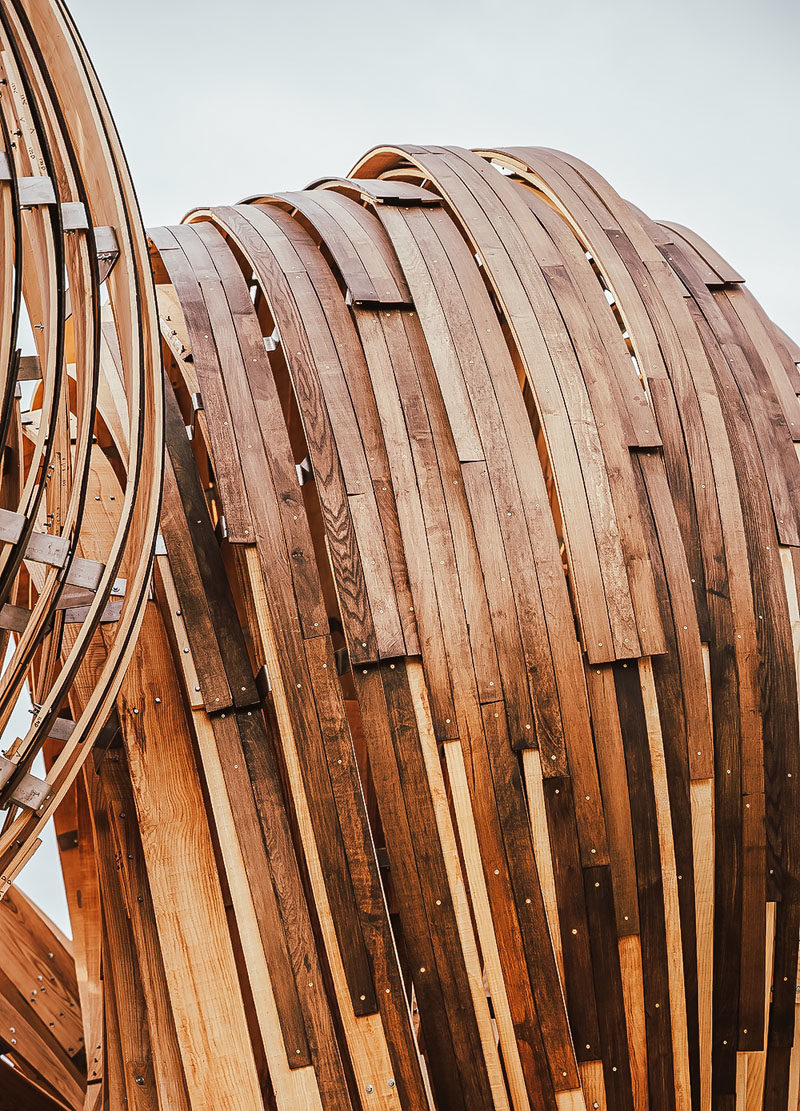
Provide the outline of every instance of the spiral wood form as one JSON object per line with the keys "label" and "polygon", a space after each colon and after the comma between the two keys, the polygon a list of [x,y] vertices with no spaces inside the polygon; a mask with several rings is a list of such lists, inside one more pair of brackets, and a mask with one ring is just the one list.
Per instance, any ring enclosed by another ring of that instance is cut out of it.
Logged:
{"label": "spiral wood form", "polygon": [[[690,229],[649,219],[578,158],[543,148],[376,147],[345,177],[190,213],[180,225],[149,230],[149,259],[127,171],[96,80],[62,5],[54,0],[8,0],[2,5],[4,300],[3,515],[20,529],[0,555],[4,613],[29,605],[0,683],[3,723],[27,681],[36,699],[31,734],[7,748],[1,860],[7,887],[54,809],[74,933],[72,953],[13,888],[0,916],[34,953],[58,952],[59,1017],[45,1024],[30,965],[16,961],[0,981],[1,1064],[33,1108],[519,1111],[732,1111],[798,1107],[799,780],[800,350],[766,315],[735,270]],[[21,297],[34,328],[40,382],[24,412],[13,392],[21,371],[13,333]],[[62,601],[73,567],[99,568],[76,625]],[[62,562],[37,561],[37,535],[64,540]],[[28,1022],[23,1047],[5,1029]],[[42,748],[47,779],[30,776]]]}

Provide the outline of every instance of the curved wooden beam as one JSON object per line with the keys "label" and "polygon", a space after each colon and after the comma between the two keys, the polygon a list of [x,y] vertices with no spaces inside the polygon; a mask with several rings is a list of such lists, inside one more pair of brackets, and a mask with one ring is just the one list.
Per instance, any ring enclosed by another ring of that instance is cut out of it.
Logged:
{"label": "curved wooden beam", "polygon": [[[7,747],[0,799],[12,809],[0,837],[0,867],[7,887],[54,809],[75,937],[68,1001],[81,1004],[85,1091],[74,1007],[47,1033],[30,1020],[15,1082],[32,1106],[219,1108],[554,1111],[796,1108],[800,1094],[798,1011],[800,425],[798,347],[771,323],[734,269],[690,229],[650,219],[577,158],[547,148],[378,147],[344,177],[322,177],[303,191],[258,194],[237,205],[193,210],[179,226],[142,231],[120,146],[85,51],[59,1],[13,0],[3,7],[0,193],[2,290],[0,428],[4,436],[0,623],[16,641],[0,681],[0,723],[6,723],[27,681],[37,698],[31,731]],[[16,1005],[26,967],[16,960],[0,986],[2,1016]],[[37,354],[20,364],[13,335],[24,312],[35,327]],[[22,413],[10,385],[41,376]],[[31,764],[43,751],[47,781]]]}

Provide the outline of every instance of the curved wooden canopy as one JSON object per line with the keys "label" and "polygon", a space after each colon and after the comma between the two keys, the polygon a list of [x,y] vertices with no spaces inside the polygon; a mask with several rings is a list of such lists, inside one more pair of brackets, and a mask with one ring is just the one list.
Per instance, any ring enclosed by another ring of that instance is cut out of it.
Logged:
{"label": "curved wooden canopy", "polygon": [[[579,159],[544,148],[380,147],[367,154],[349,176],[189,214],[183,224],[148,232],[152,285],[128,174],[98,85],[62,6],[49,0],[14,0],[2,6],[4,291],[3,496],[10,530],[0,562],[6,612],[29,603],[0,683],[3,723],[27,680],[37,702],[31,733],[8,748],[0,858],[7,887],[54,808],[73,928],[74,977],[82,1032],[36,1029],[21,1050],[0,1025],[14,1079],[31,1107],[398,1109],[533,1111],[798,1108],[800,1063],[797,1033],[800,573],[800,351],[767,317],[736,272],[691,230],[650,220]],[[76,633],[63,602],[77,569],[98,568]],[[38,355],[15,359],[14,327],[26,311]],[[12,390],[24,364],[42,378],[23,411]],[[16,1005],[14,977],[0,981],[0,1006]],[[126,575],[121,609],[108,611],[119,569]],[[30,776],[32,756],[44,748],[47,780]],[[164,474],[153,592],[147,591]],[[84,764],[116,698],[116,718]],[[163,467],[161,357],[166,385]]]}

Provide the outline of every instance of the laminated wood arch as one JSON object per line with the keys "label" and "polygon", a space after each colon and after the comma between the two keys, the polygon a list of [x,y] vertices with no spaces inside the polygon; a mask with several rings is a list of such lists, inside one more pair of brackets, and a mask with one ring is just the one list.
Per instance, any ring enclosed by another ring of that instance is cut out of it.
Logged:
{"label": "laminated wood arch", "polygon": [[[128,173],[101,92],[68,16],[60,6],[11,4],[2,11],[2,200],[5,222],[3,348],[3,547],[0,574],[2,645],[7,658],[0,682],[0,719],[5,727],[18,700],[29,691],[34,703],[30,728],[5,749],[0,780],[6,818],[0,838],[0,887],[5,890],[33,851],[45,822],[69,791],[112,709],[142,619],[158,522],[162,452],[162,391],[156,314],[143,233]],[[91,561],[79,553],[93,462],[97,405],[102,397],[113,416],[123,486],[109,512],[109,529]],[[104,638],[107,654],[85,706],[71,702],[82,662],[113,615],[113,625]],[[17,343],[21,318],[30,332],[35,352],[22,358]],[[49,747],[46,778],[33,774],[33,760]]]}
{"label": "laminated wood arch", "polygon": [[[74,934],[72,952],[11,890],[0,922],[32,952],[57,951],[59,1012],[46,1020],[19,960],[0,979],[0,1033],[15,1086],[32,1107],[523,1110],[796,1108],[800,1075],[796,1030],[798,939],[798,522],[800,352],[746,290],[743,278],[690,229],[650,219],[577,158],[542,148],[377,147],[345,177],[190,213],[181,225],[141,231],[126,170],[93,74],[63,8],[38,0],[3,7],[4,277],[3,502],[9,523],[0,569],[15,646],[0,682],[3,723],[27,679],[37,702],[32,734],[9,747],[2,799],[11,809],[0,842],[6,887],[54,808]],[[82,625],[63,617],[75,569],[99,568]],[[13,329],[28,315],[38,356],[17,360]],[[37,750],[44,750],[48,780],[29,777]],[[44,793],[33,809],[19,796],[21,782]],[[110,593],[121,569],[126,581],[121,609]],[[117,716],[84,764],[114,702]],[[17,404],[13,383],[39,376]],[[12,1044],[5,1019],[27,1032]]]}

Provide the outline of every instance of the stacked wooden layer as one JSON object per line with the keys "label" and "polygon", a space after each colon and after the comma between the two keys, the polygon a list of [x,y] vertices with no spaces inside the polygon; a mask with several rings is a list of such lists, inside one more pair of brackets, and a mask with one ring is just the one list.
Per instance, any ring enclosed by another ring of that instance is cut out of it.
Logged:
{"label": "stacked wooden layer", "polygon": [[[73,930],[72,949],[12,887],[0,912],[0,1108],[195,1111],[539,1111],[750,1111],[799,1107],[800,1059],[796,999],[800,916],[798,695],[800,532],[800,353],[745,290],[742,277],[689,229],[651,221],[578,159],[546,149],[376,148],[346,177],[190,214],[180,226],[151,230],[149,254],[118,140],[82,45],[59,0],[10,0],[0,6],[0,216],[2,232],[0,649],[14,643],[0,681],[0,725],[29,686],[35,700],[32,730],[9,746],[1,766],[0,886],[7,889],[54,812]],[[27,314],[37,354],[18,358],[16,326]]]}
{"label": "stacked wooden layer", "polygon": [[[348,178],[190,214],[183,226],[150,231],[169,383],[159,599],[186,703],[239,946],[256,1064],[277,1107],[718,1108],[797,1106],[800,1059],[793,1048],[799,916],[796,878],[798,749],[796,560],[800,422],[796,352],[743,287],[742,278],[689,230],[653,223],[579,160],[542,149],[381,148],[367,155]],[[121,715],[136,750],[156,742],[163,710],[146,708],[136,722]],[[135,703],[153,686],[145,663]]]}
{"label": "stacked wooden layer", "polygon": [[[147,245],[126,166],[102,93],[64,6],[49,0],[12,0],[0,4],[0,576],[0,723],[5,748],[0,760],[0,804],[6,812],[0,833],[0,896],[38,846],[47,821],[69,794],[112,709],[145,612],[158,525],[163,465],[163,392],[157,313],[148,263]],[[107,529],[88,560],[78,550],[85,529],[95,446],[103,446],[119,477]],[[84,700],[77,700],[78,671],[99,637],[102,623],[108,650],[93,689]],[[43,779],[42,754],[49,756]]]}

